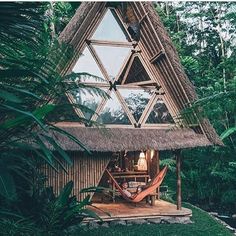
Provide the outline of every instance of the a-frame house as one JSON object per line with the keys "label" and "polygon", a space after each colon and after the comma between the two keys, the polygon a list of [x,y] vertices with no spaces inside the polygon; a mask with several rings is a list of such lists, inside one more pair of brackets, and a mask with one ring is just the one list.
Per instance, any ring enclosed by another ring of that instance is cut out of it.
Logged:
{"label": "a-frame house", "polygon": [[[58,134],[54,136],[71,155],[73,166],[68,166],[68,173],[61,171],[59,175],[49,168],[45,171],[49,174],[48,184],[53,186],[58,192],[68,180],[74,180],[74,194],[80,198],[84,196],[78,193],[83,188],[101,185],[106,185],[107,181],[104,171],[108,168],[122,179],[129,181],[143,181],[143,177],[152,177],[159,169],[160,151],[171,150],[176,157],[177,165],[177,209],[181,209],[180,149],[222,144],[216,133],[206,118],[199,118],[199,115],[193,112],[181,117],[181,111],[190,106],[197,96],[191,83],[184,72],[175,48],[152,4],[148,2],[126,2],[122,3],[114,2],[83,2],[60,36],[60,40],[73,46],[75,50],[74,56],[62,73],[67,74],[72,72],[92,74],[100,78],[84,76],[83,82],[100,88],[108,93],[110,98],[95,96],[83,91],[67,95],[70,100],[86,106],[94,110],[95,114],[85,113],[78,109],[74,110],[77,115],[103,124],[106,128],[98,128],[86,126],[75,122],[63,122],[57,124],[76,137],[92,151],[92,156],[87,155],[78,145]],[[138,164],[140,153],[145,154],[146,166],[140,171]]]}

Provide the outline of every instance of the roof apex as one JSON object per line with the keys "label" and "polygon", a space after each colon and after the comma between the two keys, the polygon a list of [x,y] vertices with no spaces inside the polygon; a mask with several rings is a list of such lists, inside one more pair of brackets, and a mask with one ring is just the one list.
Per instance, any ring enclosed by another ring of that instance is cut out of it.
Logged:
{"label": "roof apex", "polygon": [[[176,116],[180,116],[181,111],[197,99],[197,95],[193,86],[184,71],[177,52],[154,7],[151,2],[129,2],[127,5],[129,9],[129,16],[132,20],[136,20],[140,27],[141,39],[137,42],[145,55],[145,58],[155,77],[166,93],[167,98],[172,107],[172,109]],[[60,41],[70,44],[74,47],[76,53],[81,51],[86,39],[94,30],[106,6],[106,2],[83,2],[77,10],[74,16],[60,35]],[[212,144],[222,145],[223,144],[208,119],[198,119],[198,127],[194,128],[195,133],[203,134],[208,140]],[[119,4],[116,9],[117,13],[122,17],[124,10]],[[130,23],[125,23],[127,27]]]}

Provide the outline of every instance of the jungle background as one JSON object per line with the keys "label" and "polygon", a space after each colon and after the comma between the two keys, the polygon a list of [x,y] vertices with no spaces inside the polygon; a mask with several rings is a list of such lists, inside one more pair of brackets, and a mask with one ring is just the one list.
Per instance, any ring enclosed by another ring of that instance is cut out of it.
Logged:
{"label": "jungle background", "polygon": [[179,53],[182,63],[189,78],[194,85],[200,99],[195,103],[195,107],[199,105],[204,108],[204,113],[210,120],[217,132],[221,137],[225,145],[224,147],[218,147],[200,148],[193,150],[186,150],[183,154],[183,199],[198,205],[208,210],[230,211],[231,212],[235,211],[235,203],[236,195],[235,182],[236,174],[235,149],[236,135],[235,131],[236,117],[236,105],[235,101],[236,83],[236,70],[235,65],[236,59],[235,55],[236,49],[236,7],[235,3],[229,3],[213,2],[209,3],[201,2],[188,2],[184,3],[161,3],[157,4],[156,8],[170,34]]}
{"label": "jungle background", "polygon": [[[17,235],[35,234],[36,227],[40,236],[47,231],[47,235],[59,234],[63,229],[76,222],[81,222],[78,214],[94,216],[92,212],[84,212],[83,206],[90,203],[87,198],[78,208],[75,200],[69,197],[72,186],[70,182],[58,198],[53,195],[52,190],[44,189],[43,184],[46,179],[37,172],[37,164],[42,160],[52,165],[55,160],[60,164],[60,160],[45,146],[45,141],[49,142],[55,149],[62,159],[70,162],[68,155],[64,152],[56,142],[42,132],[51,130],[62,133],[81,145],[79,141],[50,124],[50,116],[57,115],[59,110],[65,114],[70,109],[72,104],[55,104],[54,101],[59,99],[63,93],[75,89],[76,84],[67,84],[68,76],[65,78],[60,75],[60,68],[71,57],[70,50],[66,45],[59,45],[58,36],[74,14],[79,4],[75,2],[71,3],[62,2],[46,3],[0,3],[0,74],[1,78],[0,89],[0,171],[0,212],[1,216],[0,227],[2,231],[11,229]],[[188,77],[195,86],[199,99],[194,105],[203,107],[204,114],[208,116],[215,129],[224,142],[225,147],[210,147],[184,151],[182,163],[183,191],[183,200],[199,206],[207,210],[214,210],[231,213],[236,213],[236,162],[235,158],[236,150],[236,66],[236,4],[232,2],[182,2],[178,3],[164,2],[155,2],[155,7],[170,35],[177,49]],[[172,172],[168,176],[166,183],[171,189],[175,190],[174,160],[167,153],[163,153],[162,164],[169,164],[172,168]],[[92,93],[106,96],[94,88],[87,88]],[[76,75],[70,75],[71,82]],[[86,112],[87,107],[79,106]],[[87,122],[81,118],[76,118],[82,122]],[[84,88],[83,84],[79,85]]]}

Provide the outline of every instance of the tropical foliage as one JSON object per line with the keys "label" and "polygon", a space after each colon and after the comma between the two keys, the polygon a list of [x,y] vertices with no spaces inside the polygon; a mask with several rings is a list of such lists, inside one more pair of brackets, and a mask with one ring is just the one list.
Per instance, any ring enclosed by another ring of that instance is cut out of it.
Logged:
{"label": "tropical foliage", "polygon": [[[79,3],[46,3],[1,2],[0,7],[0,118],[0,226],[2,235],[57,235],[70,225],[80,222],[83,217],[87,215],[97,217],[91,212],[84,210],[84,206],[91,203],[87,197],[80,203],[73,197],[69,197],[73,184],[69,182],[58,197],[54,196],[52,189],[44,188],[45,177],[38,171],[42,162],[46,162],[54,168],[56,163],[63,168],[62,161],[71,162],[69,156],[51,136],[52,131],[66,135],[86,150],[84,146],[79,140],[53,125],[52,120],[74,120],[87,123],[88,121],[73,114],[73,108],[79,107],[85,114],[95,112],[76,102],[71,104],[63,94],[80,90],[86,90],[92,94],[106,96],[102,91],[80,83],[80,78],[83,74],[72,74],[65,76],[61,73],[73,53],[73,49],[59,42],[58,36],[73,15]],[[179,52],[182,62],[191,81],[195,84],[200,99],[193,106],[203,106],[204,114],[208,116],[225,143],[225,147],[214,147],[184,152],[183,173],[184,199],[205,206],[210,206],[214,208],[224,207],[227,211],[235,211],[236,189],[235,185],[236,175],[235,147],[236,137],[236,108],[235,104],[236,94],[236,46],[235,28],[236,22],[236,5],[232,2],[221,3],[217,2],[204,3],[200,2],[190,2],[172,3],[157,3],[156,8],[169,32]],[[169,176],[168,183],[174,188],[173,176]],[[165,159],[164,162],[173,167],[173,160]]]}
{"label": "tropical foliage", "polygon": [[[64,113],[71,114],[72,108],[77,107],[88,112],[94,112],[89,109],[77,103],[71,105],[67,99],[59,104],[62,95],[77,89],[87,89],[90,93],[103,94],[98,89],[84,86],[80,81],[81,74],[73,74],[65,76],[61,73],[71,56],[74,49],[59,42],[57,37],[63,26],[69,20],[59,21],[65,11],[69,19],[74,12],[74,8],[68,3],[51,4],[47,3],[39,3],[5,2],[0,4],[0,74],[1,78],[0,91],[0,203],[1,225],[1,229],[6,229],[6,235],[32,235],[35,225],[41,230],[50,232],[57,235],[55,232],[67,227],[75,221],[81,221],[82,214],[89,215],[83,209],[84,205],[89,204],[88,198],[79,204],[75,198],[68,198],[73,184],[69,183],[58,198],[53,197],[52,192],[44,188],[45,177],[39,173],[40,165],[45,162],[55,168],[55,162],[63,168],[62,161],[71,164],[69,156],[52,137],[52,132],[60,133],[68,137],[89,152],[83,144],[77,139],[51,123],[52,118],[56,117],[62,121],[66,120]],[[86,120],[75,116],[76,121],[87,122]],[[58,110],[62,111],[58,118]],[[79,218],[77,212],[82,213]]]}
{"label": "tropical foliage", "polygon": [[235,192],[236,168],[235,155],[236,151],[235,147],[236,137],[235,131],[236,117],[236,70],[235,66],[236,60],[236,4],[232,2],[211,2],[207,3],[199,2],[191,2],[171,3],[157,3],[156,8],[169,32],[179,53],[183,65],[188,76],[196,88],[199,98],[197,102],[193,104],[195,108],[199,106],[203,107],[203,116],[207,115],[218,133],[225,143],[225,147],[216,147],[192,150],[183,152],[184,199],[211,208],[226,208],[230,211],[236,211],[235,200]]}

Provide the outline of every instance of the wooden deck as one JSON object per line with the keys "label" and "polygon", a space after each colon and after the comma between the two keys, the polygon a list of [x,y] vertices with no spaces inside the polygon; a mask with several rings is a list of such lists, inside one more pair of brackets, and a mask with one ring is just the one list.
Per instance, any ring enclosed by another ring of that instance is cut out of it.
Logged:
{"label": "wooden deck", "polygon": [[[186,208],[182,208],[182,210],[177,210],[177,209],[176,205],[170,203],[162,200],[156,200],[155,205],[156,206],[151,206],[151,205],[144,202],[139,203],[135,205],[135,204],[125,202],[109,203],[94,203],[93,205],[97,208],[102,209],[100,210],[92,208],[104,221],[120,220],[141,219],[145,219],[156,218],[165,216],[172,217],[189,217],[193,214],[191,210]],[[107,212],[111,215],[110,216],[105,213],[103,212]]]}

